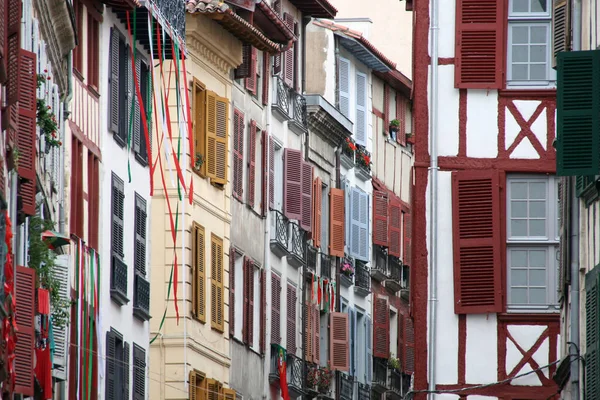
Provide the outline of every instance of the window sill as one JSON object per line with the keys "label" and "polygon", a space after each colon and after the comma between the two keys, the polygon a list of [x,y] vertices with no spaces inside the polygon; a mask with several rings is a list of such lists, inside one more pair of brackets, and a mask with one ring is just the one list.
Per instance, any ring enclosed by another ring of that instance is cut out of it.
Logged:
{"label": "window sill", "polygon": [[73,73],[76,78],[82,83],[83,83],[85,79],[84,78],[82,73],[75,68],[73,68]]}
{"label": "window sill", "polygon": [[124,148],[126,143],[125,144],[125,140],[118,135],[118,133],[113,133],[113,137],[115,141],[119,147]]}
{"label": "window sill", "polygon": [[554,306],[542,306],[537,308],[530,306],[507,306],[507,313],[510,314],[555,314],[560,313],[560,307],[558,304]]}
{"label": "window sill", "polygon": [[91,94],[97,99],[101,98],[100,97],[100,94],[98,88],[94,85],[87,85],[87,88],[90,93]]}
{"label": "window sill", "polygon": [[523,98],[523,99],[536,98],[534,99],[543,98],[554,98],[556,95],[556,87],[507,87],[506,89],[502,89],[498,91],[500,97]]}
{"label": "window sill", "polygon": [[600,198],[600,190],[596,187],[596,183],[594,182],[586,187],[581,193],[579,197],[584,203],[586,207],[588,207],[594,202]]}
{"label": "window sill", "polygon": [[137,152],[135,152],[135,157],[136,161],[144,167],[148,166],[148,162],[146,157]]}

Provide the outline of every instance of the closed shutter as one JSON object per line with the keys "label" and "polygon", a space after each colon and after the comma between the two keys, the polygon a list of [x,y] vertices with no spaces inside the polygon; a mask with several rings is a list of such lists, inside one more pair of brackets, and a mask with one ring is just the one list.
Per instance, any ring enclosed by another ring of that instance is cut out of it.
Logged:
{"label": "closed shutter", "polygon": [[344,201],[344,191],[340,189],[332,188],[330,190],[330,235],[329,252],[331,256],[340,257],[344,257],[344,240],[345,236],[344,223],[345,218]]}
{"label": "closed shutter", "polygon": [[106,377],[105,396],[106,400],[115,400],[116,398],[116,353],[116,341],[115,334],[111,331],[106,332],[106,358],[105,362],[106,370]]}
{"label": "closed shutter", "polygon": [[268,168],[269,182],[268,184],[269,188],[269,207],[272,208],[274,207],[274,193],[275,187],[274,189],[275,179],[275,154],[274,141],[272,137],[273,136],[269,136],[269,170]]}
{"label": "closed shutter", "polygon": [[123,399],[127,400],[131,398],[130,393],[130,376],[131,372],[130,367],[130,344],[127,342],[123,342],[123,384]]}
{"label": "closed shutter", "polygon": [[314,330],[313,327],[314,323],[314,319],[313,315],[315,311],[308,300],[304,308],[305,312],[304,318],[306,322],[305,325],[304,338],[305,336],[305,347],[304,351],[305,355],[306,362],[314,362],[314,338],[313,334]]}
{"label": "closed shutter", "polygon": [[210,177],[212,182],[222,185],[227,184],[228,146],[228,141],[229,103],[228,99],[217,96],[215,92],[206,91],[206,128],[207,152],[206,156],[207,170],[207,176]]}
{"label": "closed shutter", "polygon": [[321,230],[322,206],[322,180],[318,177],[313,180],[313,204],[312,229],[312,233],[313,245],[318,248],[321,247],[321,239],[322,234]]}
{"label": "closed shutter", "polygon": [[[284,82],[288,87],[292,88],[294,84],[294,69],[295,49],[292,45],[283,55],[283,76]],[[288,28],[293,31],[295,22],[294,23],[294,18],[291,14],[285,13],[283,19]]]}
{"label": "closed shutter", "polygon": [[246,77],[245,82],[246,89],[252,93],[252,94],[256,95],[257,89],[257,61],[258,55],[256,47],[251,47],[250,65],[248,77]]}
{"label": "closed shutter", "polygon": [[349,326],[348,313],[332,312],[330,315],[330,358],[331,368],[334,370],[344,371],[349,372]]}
{"label": "closed shutter", "polygon": [[[56,325],[53,325],[54,343],[55,341],[54,355],[53,362],[55,367],[54,374],[57,378],[66,379],[65,368],[66,368],[67,350],[67,326],[60,327]],[[60,284],[59,295],[60,299],[65,302],[70,301],[70,280],[69,275],[70,267],[69,255],[57,255],[55,260],[54,275]]]}
{"label": "closed shutter", "polygon": [[595,175],[600,173],[600,125],[597,120],[600,109],[600,99],[596,94],[600,89],[600,50],[586,51],[563,52],[558,54],[557,105],[557,172],[558,176]]}
{"label": "closed shutter", "polygon": [[272,288],[271,311],[271,342],[277,344],[281,344],[281,319],[280,321],[281,313],[280,311],[281,307],[281,279],[279,275],[272,273]]}
{"label": "closed shutter", "polygon": [[503,52],[505,47],[497,45],[503,40],[506,21],[504,16],[505,2],[501,0],[458,0],[456,4],[456,54],[455,84],[456,88],[479,89],[500,89],[503,84],[503,75],[505,70]]}
{"label": "closed shutter", "polygon": [[351,376],[355,376],[356,360],[356,350],[355,346],[356,336],[356,314],[354,308],[349,308],[348,311],[350,331],[349,340],[349,348],[350,366],[349,373]]}
{"label": "closed shutter", "polygon": [[20,60],[21,38],[22,2],[19,0],[5,0],[6,4],[6,18],[7,42],[6,46],[7,56],[7,76],[6,95],[7,107],[17,103],[21,91],[19,87]]}
{"label": "closed shutter", "polygon": [[596,266],[594,269],[586,274],[586,280],[585,284],[586,288],[586,323],[586,343],[585,366],[585,387],[586,399],[595,399],[600,397],[600,351],[599,347],[600,341],[600,331],[598,321],[600,315],[599,304],[599,274],[600,266]]}
{"label": "closed shutter", "polygon": [[147,141],[144,133],[142,132],[141,148],[140,155],[143,159],[152,161],[152,143],[153,133],[152,129],[153,111],[153,85],[152,81],[153,77],[152,74],[153,72],[148,62],[144,62],[142,65],[142,88],[141,86],[143,101],[143,105],[144,111],[147,117],[147,129],[148,139]]}
{"label": "closed shutter", "polygon": [[372,382],[372,361],[373,353],[372,330],[372,324],[371,320],[368,316],[366,319],[366,339],[367,355],[366,370],[366,374],[365,378],[367,382]]}
{"label": "closed shutter", "polygon": [[405,338],[404,336],[405,344],[405,372],[409,374],[414,373],[414,369],[415,355],[414,350],[415,342],[414,321],[408,314],[405,319]]}
{"label": "closed shutter", "polygon": [[315,364],[319,365],[320,361],[320,311],[318,307],[315,307],[313,310],[313,350],[314,357],[313,358]]}
{"label": "closed shutter", "polygon": [[287,328],[286,332],[287,340],[287,344],[286,349],[288,354],[295,355],[297,350],[296,343],[296,300],[297,300],[296,293],[296,287],[288,283],[287,290]]}
{"label": "closed shutter", "polygon": [[236,392],[234,389],[224,388],[222,390],[223,397],[222,395],[222,400],[236,400],[237,396]]}
{"label": "closed shutter", "polygon": [[284,213],[287,218],[302,221],[302,173],[303,169],[301,166],[303,163],[301,151],[292,149],[286,148],[284,152]]}
{"label": "closed shutter", "polygon": [[256,164],[256,140],[257,130],[256,121],[251,120],[250,125],[250,129],[248,137],[249,144],[248,167],[248,188],[247,201],[249,206],[253,208],[255,204],[255,186]]}
{"label": "closed shutter", "polygon": [[224,322],[223,318],[224,302],[224,293],[223,276],[224,272],[223,259],[223,242],[221,238],[211,235],[211,327],[220,332],[224,332]]}
{"label": "closed shutter", "polygon": [[553,67],[556,67],[557,55],[560,52],[570,51],[571,47],[571,1],[567,0],[553,0],[553,10],[552,21],[553,25],[552,30],[553,38],[552,42],[553,58]]}
{"label": "closed shutter", "polygon": [[139,52],[135,51],[135,74],[134,79],[131,80],[133,84],[131,88],[131,92],[133,97],[134,106],[133,113],[133,130],[132,134],[133,138],[133,148],[135,153],[139,158],[141,147],[141,137],[142,133],[141,126],[141,121],[140,104],[139,99],[136,92],[136,86],[141,88],[140,84],[141,70],[141,61]]}
{"label": "closed shutter", "polygon": [[147,231],[146,222],[147,218],[146,209],[146,200],[136,194],[135,201],[135,246],[134,250],[135,252],[134,257],[135,271],[145,278],[146,275],[146,241]]}
{"label": "closed shutter", "polygon": [[452,192],[453,210],[453,222],[455,309],[456,314],[501,312],[502,306],[501,267],[501,240],[500,193],[498,172],[494,171],[462,171],[452,173],[453,183]]}
{"label": "closed shutter", "polygon": [[229,254],[229,333],[232,338],[235,334],[235,251],[232,245]]}
{"label": "closed shutter", "polygon": [[376,296],[373,307],[373,311],[374,315],[373,320],[373,336],[374,356],[387,359],[389,355],[389,312],[388,299],[384,297]]}
{"label": "closed shutter", "polygon": [[390,255],[397,257],[401,257],[401,241],[402,217],[401,206],[398,200],[392,199],[389,203],[389,221],[388,228],[389,248],[388,250]]}
{"label": "closed shutter", "polygon": [[269,53],[265,51],[263,54],[263,64],[262,97],[262,105],[268,105],[269,93],[269,85],[271,76],[270,71],[270,57]]}
{"label": "closed shutter", "polygon": [[254,48],[249,44],[242,44],[242,64],[234,70],[234,79],[241,79],[250,77],[251,69],[252,53]]}
{"label": "closed shutter", "polygon": [[406,317],[402,308],[400,308],[397,315],[398,319],[397,328],[397,358],[399,361],[401,366],[401,370],[404,371],[406,370],[405,357],[405,321]]}
{"label": "closed shutter", "polygon": [[260,274],[260,328],[259,349],[260,353],[264,355],[266,348],[266,292],[266,273],[264,269],[260,269]]}
{"label": "closed shutter", "polygon": [[14,366],[15,382],[15,393],[19,393],[26,397],[34,395],[34,385],[33,366],[35,330],[34,325],[34,313],[35,283],[36,277],[34,269],[21,266],[16,266],[16,286],[15,290],[16,298],[16,323],[18,327],[16,334],[17,341],[16,341]]}
{"label": "closed shutter", "polygon": [[136,344],[134,344],[133,353],[133,366],[134,370],[133,373],[134,379],[133,400],[145,400],[145,388],[146,384],[145,380],[146,370],[146,354],[144,349]]}
{"label": "closed shutter", "polygon": [[403,225],[403,233],[404,239],[403,243],[404,247],[403,256],[403,264],[407,265],[411,265],[412,257],[412,243],[411,239],[412,233],[412,217],[410,212],[404,214]]}
{"label": "closed shutter", "polygon": [[207,395],[206,399],[209,400],[221,400],[220,386],[220,382],[217,381],[213,379],[206,379],[207,381]]}
{"label": "closed shutter", "polygon": [[406,118],[407,104],[407,100],[405,97],[398,93],[396,97],[396,112],[397,118],[400,123],[400,127],[397,136],[397,142],[402,145],[406,145],[406,136],[407,128],[406,130],[407,124]]}
{"label": "closed shutter", "polygon": [[390,121],[390,105],[389,107],[390,99],[390,87],[386,84],[384,84],[384,100],[383,111],[384,117],[383,128],[387,131],[389,127]]}
{"label": "closed shutter", "polygon": [[367,88],[368,84],[366,75],[362,73],[356,73],[356,116],[355,123],[356,129],[354,137],[357,144],[364,146],[366,146],[367,130]]}
{"label": "closed shutter", "polygon": [[112,230],[111,242],[112,248],[112,254],[117,256],[122,259],[124,256],[123,240],[124,230],[124,182],[117,176],[113,172],[112,179],[112,222],[111,220]]}
{"label": "closed shutter", "polygon": [[350,193],[351,202],[350,231],[350,246],[351,254],[357,259],[365,261],[369,261],[369,241],[370,239],[368,234],[369,198],[368,194],[358,188],[351,188]]}
{"label": "closed shutter", "polygon": [[193,315],[202,322],[206,322],[206,282],[205,262],[206,258],[205,251],[205,231],[203,227],[194,222],[193,225],[193,242],[192,246],[193,252],[193,279],[192,283],[193,297]]}
{"label": "closed shutter", "polygon": [[387,193],[380,191],[373,191],[373,244],[386,247],[388,246],[388,198]]}
{"label": "closed shutter", "polygon": [[341,113],[348,118],[350,118],[350,61],[344,58],[339,57],[338,72],[338,83],[339,103],[338,108]]}
{"label": "closed shutter", "polygon": [[313,166],[302,160],[301,167],[302,171],[301,186],[301,219],[300,224],[303,229],[309,233],[312,229],[312,211],[311,209],[313,205],[312,201],[313,193]]}
{"label": "closed shutter", "polygon": [[234,142],[233,153],[233,196],[242,202],[243,184],[243,163],[244,143],[243,139],[244,123],[244,114],[237,109],[234,109],[234,115],[233,138]]}
{"label": "closed shutter", "polygon": [[30,216],[35,215],[36,204],[35,200],[36,188],[36,141],[37,137],[36,128],[36,112],[37,108],[36,95],[36,69],[37,63],[36,58],[36,54],[22,49],[19,52],[19,69],[18,73],[19,87],[18,127],[17,144],[20,156],[18,166],[18,175],[28,181],[20,184],[19,191],[23,207],[22,212]]}
{"label": "closed shutter", "polygon": [[254,262],[250,259],[244,256],[244,303],[245,307],[244,314],[244,319],[243,332],[244,342],[250,346],[253,346],[254,342],[253,338],[254,328],[254,288],[255,284],[254,275]]}
{"label": "closed shutter", "polygon": [[268,168],[269,168],[268,164],[269,160],[268,157],[268,153],[269,139],[267,131],[263,130],[261,134],[261,199],[260,204],[261,212],[261,216],[265,217],[267,213],[268,209],[267,201],[268,195]]}
{"label": "closed shutter", "polygon": [[249,292],[248,263],[248,259],[245,255],[243,258],[243,312],[242,339],[243,343],[248,343],[248,314]]}

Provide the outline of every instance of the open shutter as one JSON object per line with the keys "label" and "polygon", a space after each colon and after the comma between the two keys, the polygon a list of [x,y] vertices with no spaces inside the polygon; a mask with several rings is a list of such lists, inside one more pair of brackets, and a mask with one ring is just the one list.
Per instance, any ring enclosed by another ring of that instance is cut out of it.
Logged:
{"label": "open shutter", "polygon": [[330,255],[337,257],[344,257],[344,240],[345,236],[344,223],[345,218],[344,201],[344,191],[340,189],[332,188],[330,190],[330,236],[329,251]]}
{"label": "open shutter", "polygon": [[461,171],[452,173],[453,183],[453,214],[455,311],[457,314],[502,312],[501,269],[501,240],[500,193],[498,172],[494,171]]}
{"label": "open shutter", "polygon": [[304,317],[306,322],[305,325],[305,330],[304,334],[305,338],[305,348],[304,350],[305,354],[305,358],[307,362],[314,362],[314,338],[313,334],[314,330],[313,327],[314,323],[314,319],[313,315],[315,310],[307,300],[305,307],[305,313]]}
{"label": "open shutter", "polygon": [[600,123],[598,119],[600,112],[600,99],[596,94],[600,89],[600,50],[586,51],[563,52],[558,54],[557,107],[557,172],[558,176],[595,175],[600,173]]}
{"label": "open shutter", "polygon": [[504,46],[497,45],[503,40],[506,21],[504,16],[505,0],[458,0],[456,4],[456,45],[455,56],[456,60],[455,79],[455,86],[459,88],[482,89],[500,89],[503,84],[503,77],[505,69],[503,56]]}
{"label": "open shutter", "polygon": [[400,257],[401,255],[401,231],[402,215],[400,202],[396,199],[392,199],[389,203],[389,222],[388,227],[389,249],[389,255]]}
{"label": "open shutter", "polygon": [[356,314],[354,308],[348,308],[349,322],[350,331],[349,340],[349,348],[350,366],[349,373],[351,376],[355,376],[356,360],[356,349],[355,345],[356,339]]}
{"label": "open shutter", "polygon": [[116,399],[116,389],[115,385],[116,375],[116,348],[115,334],[111,331],[106,332],[106,358],[105,362],[106,368],[106,377],[105,396],[106,400],[112,400]]}
{"label": "open shutter", "polygon": [[319,176],[313,180],[313,195],[312,199],[313,201],[312,232],[313,245],[318,248],[321,247],[321,239],[322,231],[321,233],[322,204],[322,182]]}
{"label": "open shutter", "polygon": [[403,233],[404,239],[403,246],[404,244],[403,258],[402,262],[406,265],[411,265],[412,257],[412,247],[411,243],[412,229],[412,219],[411,214],[412,213],[408,212],[404,214],[403,227]]}
{"label": "open shutter", "polygon": [[233,247],[230,247],[229,260],[229,332],[232,338],[235,334],[235,251]]}
{"label": "open shutter", "polygon": [[224,301],[223,268],[223,240],[213,235],[211,237],[211,327],[220,332],[224,332],[224,323],[223,319]]}
{"label": "open shutter", "polygon": [[268,164],[268,148],[269,144],[268,133],[264,129],[261,133],[261,200],[260,202],[261,216],[265,218],[268,208],[267,203],[268,191],[267,193],[268,183],[268,174],[267,172],[269,167]]}
{"label": "open shutter", "polygon": [[238,79],[247,78],[250,76],[251,71],[252,53],[254,49],[250,44],[242,44],[242,64],[234,70],[234,79]]}
{"label": "open shutter", "polygon": [[281,313],[280,311],[281,307],[281,279],[279,275],[272,273],[272,288],[271,311],[271,343],[281,344],[281,319],[280,321]]}
{"label": "open shutter", "polygon": [[21,91],[19,87],[20,59],[21,37],[22,3],[21,0],[5,0],[6,14],[6,27],[7,41],[6,45],[7,57],[7,74],[6,97],[7,105],[9,106],[17,103]]}
{"label": "open shutter", "polygon": [[135,201],[135,219],[134,223],[135,227],[135,234],[134,263],[136,272],[145,278],[146,274],[146,238],[147,234],[146,229],[146,221],[147,217],[146,212],[146,200],[136,194]]}
{"label": "open shutter", "polygon": [[133,83],[131,89],[134,102],[133,127],[133,146],[135,154],[141,155],[141,142],[142,138],[141,123],[140,103],[137,94],[136,90],[136,86],[141,88],[140,82],[141,74],[141,61],[139,52],[135,51],[135,76],[132,80]]}
{"label": "open shutter", "polygon": [[255,120],[251,120],[250,125],[250,129],[248,137],[249,144],[248,167],[248,188],[247,201],[249,206],[253,208],[255,204],[255,186],[256,164],[256,140],[257,128]]}
{"label": "open shutter", "polygon": [[356,78],[356,113],[355,126],[356,128],[354,137],[357,144],[365,146],[366,145],[367,131],[367,86],[368,84],[366,75],[357,71]]}
{"label": "open shutter", "polygon": [[330,315],[330,358],[331,368],[334,370],[344,371],[349,372],[349,326],[348,313],[332,312]]}
{"label": "open shutter", "polygon": [[350,118],[350,61],[344,58],[339,57],[338,66],[338,81],[339,103],[338,108],[341,113],[348,118]]}
{"label": "open shutter", "polygon": [[388,358],[389,354],[389,314],[388,299],[380,296],[375,296],[373,308],[374,317],[373,318],[373,347],[374,345],[373,356],[381,358]]}
{"label": "open shutter", "polygon": [[571,0],[553,0],[552,29],[553,38],[552,42],[553,58],[553,67],[556,67],[557,55],[560,52],[570,51],[571,47]]}
{"label": "open shutter", "polygon": [[[314,307],[312,315],[313,319],[312,323],[313,325],[313,360],[315,364],[319,365],[320,361],[320,312],[318,307]],[[306,307],[309,308],[311,307]]]}
{"label": "open shutter", "polygon": [[296,302],[297,299],[296,294],[296,287],[288,283],[287,290],[287,328],[286,332],[287,340],[287,344],[286,349],[288,354],[295,355],[297,350],[296,343],[296,311],[297,307]]}
{"label": "open shutter", "polygon": [[270,56],[268,52],[264,51],[263,54],[263,64],[262,97],[262,105],[268,105],[269,93],[269,85],[271,76],[270,73]]}
{"label": "open shutter", "polygon": [[145,350],[141,347],[134,344],[133,353],[133,373],[134,379],[133,400],[145,400],[145,386],[146,364],[146,357]]}
{"label": "open shutter", "polygon": [[272,208],[274,207],[274,193],[275,187],[274,189],[275,179],[275,165],[274,142],[272,136],[269,136],[269,171],[268,169],[269,181],[268,185],[269,187],[269,207]]}
{"label": "open shutter", "polygon": [[214,92],[206,91],[206,127],[207,149],[206,159],[207,165],[207,175],[215,183],[223,185],[227,184],[228,146],[228,139],[229,103],[228,99],[217,96]]}
{"label": "open shutter", "polygon": [[261,354],[264,354],[266,349],[266,273],[264,268],[260,270],[260,328],[259,349]]}
{"label": "open shutter", "polygon": [[414,323],[411,317],[408,314],[405,319],[405,332],[404,336],[405,346],[405,353],[404,358],[405,372],[409,374],[414,373],[414,365],[415,357],[414,348],[415,344],[414,331]]}
{"label": "open shutter", "polygon": [[302,165],[303,163],[301,151],[292,149],[286,148],[284,152],[284,213],[287,218],[302,221],[302,174],[303,170]]}
{"label": "open shutter", "polygon": [[199,378],[195,370],[191,370],[189,374],[189,400],[201,400],[198,398],[197,391],[197,387],[199,383]]}
{"label": "open shutter", "polygon": [[223,396],[222,399],[225,400],[236,400],[236,392],[234,389],[224,388],[223,387],[222,392]]}
{"label": "open shutter", "polygon": [[194,265],[193,274],[193,298],[193,315],[202,322],[206,322],[206,281],[205,262],[206,258],[205,251],[205,232],[204,228],[194,222],[193,227],[193,261]]}
{"label": "open shutter", "polygon": [[[283,74],[284,82],[288,87],[292,88],[294,84],[294,66],[295,50],[293,45],[283,54]],[[284,22],[290,30],[294,31],[294,19],[292,15],[288,13],[284,13]]]}
{"label": "open shutter", "polygon": [[357,188],[352,188],[350,193],[351,199],[351,216],[350,221],[351,225],[350,240],[350,246],[352,255],[359,260],[369,261],[369,237],[368,233],[369,197],[367,193]]}
{"label": "open shutter", "polygon": [[405,371],[405,322],[406,316],[403,307],[401,306],[398,311],[397,318],[398,316],[397,327],[397,357],[401,365],[402,371]]}
{"label": "open shutter", "polygon": [[253,346],[254,342],[254,290],[255,286],[254,273],[254,262],[248,258],[247,265],[248,291],[248,300],[247,323],[247,342],[249,346]]}
{"label": "open shutter", "polygon": [[388,198],[387,193],[380,191],[373,191],[373,244],[386,247],[388,246]]}
{"label": "open shutter", "polygon": [[[54,376],[61,379],[66,379],[65,368],[66,368],[67,350],[67,326],[60,327],[53,324],[53,330],[55,345],[53,362],[55,367]],[[69,275],[70,267],[69,255],[56,255],[54,273],[60,284],[59,296],[62,301],[70,301],[70,280]]]}
{"label": "open shutter", "polygon": [[233,196],[242,201],[243,187],[243,163],[244,143],[243,139],[244,125],[244,114],[237,109],[234,109],[233,136],[234,143],[233,150]]}
{"label": "open shutter", "polygon": [[402,145],[406,145],[406,136],[407,128],[406,130],[407,124],[406,118],[407,104],[407,99],[402,95],[398,92],[396,96],[396,117],[400,123],[400,127],[397,136],[397,142]]}
{"label": "open shutter", "polygon": [[109,102],[109,130],[114,134],[119,134],[119,72],[120,50],[120,44],[119,33],[116,28],[111,28],[110,43],[110,62],[109,66],[110,70],[109,83],[109,89],[110,93]]}
{"label": "open shutter", "polygon": [[123,385],[123,396],[122,398],[126,400],[130,399],[130,344],[124,341],[123,344]]}
{"label": "open shutter", "polygon": [[366,349],[367,347],[366,354],[367,358],[366,367],[366,371],[365,378],[367,382],[372,382],[372,360],[373,356],[372,329],[372,325],[371,320],[368,316],[365,321],[366,325]]}
{"label": "open shutter", "polygon": [[312,201],[313,195],[312,191],[313,187],[313,166],[303,160],[301,163],[302,172],[301,185],[301,218],[300,225],[305,231],[310,232],[312,228],[312,211],[311,209],[313,205]]}
{"label": "open shutter", "polygon": [[16,323],[19,329],[16,333],[17,341],[16,340],[14,367],[15,381],[15,393],[19,393],[26,397],[34,395],[34,385],[33,366],[35,330],[34,327],[34,314],[35,280],[36,278],[34,269],[21,266],[16,266]]}
{"label": "open shutter", "polygon": [[249,276],[249,266],[248,268],[249,261],[248,257],[244,256],[243,259],[243,314],[242,337],[242,341],[247,344],[249,342],[248,337],[249,333],[248,328],[248,323],[249,315],[248,317],[249,305]]}
{"label": "open shutter", "polygon": [[250,65],[248,78],[246,76],[245,83],[246,89],[255,95],[257,90],[257,61],[258,55],[256,47],[251,47]]}
{"label": "open shutter", "polygon": [[18,175],[27,181],[20,183],[19,192],[23,206],[22,210],[25,214],[30,216],[35,215],[36,204],[35,200],[36,188],[36,142],[37,138],[36,127],[36,113],[37,109],[36,94],[36,69],[37,63],[36,58],[36,54],[22,49],[19,52],[19,69],[18,73],[19,87],[18,126],[17,145],[20,154],[18,166]]}
{"label": "open shutter", "polygon": [[600,315],[599,304],[599,273],[600,267],[597,266],[586,274],[585,280],[586,292],[586,322],[586,326],[585,385],[586,399],[594,399],[600,397],[600,351],[599,347],[600,339],[600,331],[598,321]]}

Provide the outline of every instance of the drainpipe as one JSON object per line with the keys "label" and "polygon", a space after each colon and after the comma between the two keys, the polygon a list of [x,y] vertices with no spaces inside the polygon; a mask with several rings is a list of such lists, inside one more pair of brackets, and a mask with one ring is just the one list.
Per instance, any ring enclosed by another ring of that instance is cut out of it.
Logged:
{"label": "drainpipe", "polygon": [[[60,146],[59,169],[60,173],[59,184],[59,232],[64,233],[65,229],[64,190],[65,192],[64,178],[65,164],[64,166],[65,153],[64,146]],[[69,52],[67,59],[67,95],[64,101],[64,109],[62,135],[62,140],[65,144],[65,138],[66,124],[70,115],[70,102],[73,96],[72,83],[72,52]]]}
{"label": "drainpipe", "polygon": [[439,7],[438,0],[431,0],[430,40],[431,56],[431,81],[429,119],[430,163],[430,189],[429,231],[429,253],[430,251],[428,278],[429,282],[428,301],[429,306],[428,323],[428,381],[429,398],[433,400],[436,396],[432,393],[436,388],[435,376],[436,360],[436,334],[437,282],[437,235],[438,167],[438,154],[437,145],[438,123],[438,38],[438,21]]}

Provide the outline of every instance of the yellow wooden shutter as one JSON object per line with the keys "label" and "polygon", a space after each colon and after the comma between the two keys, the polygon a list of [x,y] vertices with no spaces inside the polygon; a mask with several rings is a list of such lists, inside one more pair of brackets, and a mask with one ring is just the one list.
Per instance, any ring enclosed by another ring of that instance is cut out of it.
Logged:
{"label": "yellow wooden shutter", "polygon": [[222,239],[212,234],[211,239],[211,324],[212,328],[222,332],[224,331],[224,288],[223,279],[224,273],[223,256],[223,243]]}
{"label": "yellow wooden shutter", "polygon": [[205,232],[203,227],[194,222],[192,231],[193,245],[192,243],[193,257],[193,272],[192,289],[193,293],[192,298],[193,303],[192,308],[192,315],[202,322],[206,322],[206,290],[205,253]]}
{"label": "yellow wooden shutter", "polygon": [[197,394],[196,371],[192,370],[189,374],[189,400],[199,400]]}
{"label": "yellow wooden shutter", "polygon": [[221,383],[213,379],[207,379],[207,400],[221,400],[222,398],[221,389]]}
{"label": "yellow wooden shutter", "polygon": [[228,144],[229,100],[225,98],[217,96],[214,92],[206,91],[206,154],[207,176],[211,178],[212,182],[217,184],[224,185],[227,183],[228,171]]}
{"label": "yellow wooden shutter", "polygon": [[236,391],[233,389],[227,388],[222,389],[223,393],[224,400],[236,400]]}
{"label": "yellow wooden shutter", "polygon": [[194,153],[192,154],[191,161],[192,167],[195,167],[196,159],[196,155],[200,155],[205,159],[199,171],[201,176],[206,176],[206,148],[207,144],[205,131],[206,133],[206,91],[204,85],[196,79],[194,79],[192,84],[193,92],[193,113],[192,117],[194,140]]}

